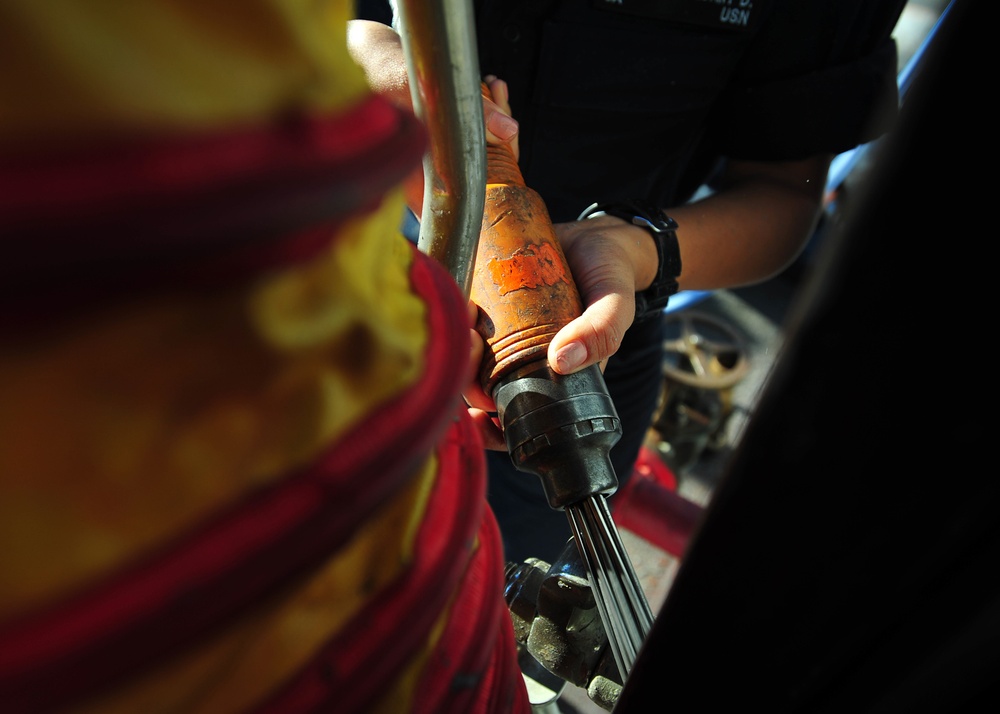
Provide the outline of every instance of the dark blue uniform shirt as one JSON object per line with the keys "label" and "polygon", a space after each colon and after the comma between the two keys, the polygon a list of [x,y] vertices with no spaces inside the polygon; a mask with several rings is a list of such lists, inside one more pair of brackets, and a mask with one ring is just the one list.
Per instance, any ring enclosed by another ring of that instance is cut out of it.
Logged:
{"label": "dark blue uniform shirt", "polygon": [[906,0],[484,0],[475,3],[480,69],[483,74],[494,74],[508,83],[513,114],[520,124],[520,163],[527,184],[539,192],[555,222],[573,220],[591,202],[640,197],[667,207],[683,201],[705,178],[718,155],[750,160],[793,160],[820,153],[836,154],[874,138],[888,128],[896,112],[896,48],[890,34]]}

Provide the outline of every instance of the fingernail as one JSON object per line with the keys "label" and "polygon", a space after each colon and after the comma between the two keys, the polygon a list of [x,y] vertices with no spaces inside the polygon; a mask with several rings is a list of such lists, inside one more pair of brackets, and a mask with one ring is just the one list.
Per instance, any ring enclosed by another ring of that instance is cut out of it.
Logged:
{"label": "fingernail", "polygon": [[517,133],[519,127],[517,121],[510,117],[499,112],[494,112],[487,121],[487,127],[491,133],[503,141],[511,140]]}
{"label": "fingernail", "polygon": [[559,373],[568,374],[582,365],[587,357],[587,351],[583,344],[578,342],[571,342],[557,351],[555,357],[555,361]]}

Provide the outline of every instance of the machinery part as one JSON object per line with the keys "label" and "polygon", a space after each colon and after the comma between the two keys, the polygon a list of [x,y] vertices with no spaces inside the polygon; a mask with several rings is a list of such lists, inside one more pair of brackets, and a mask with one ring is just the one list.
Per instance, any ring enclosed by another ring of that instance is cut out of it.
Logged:
{"label": "machinery part", "polygon": [[606,499],[602,497],[592,497],[566,509],[574,535],[584,559],[595,595],[596,603],[609,638],[609,643],[619,670],[627,676],[638,656],[641,646],[652,627],[653,617],[649,606],[613,521]]}
{"label": "machinery part", "polygon": [[483,205],[486,166],[484,124],[474,23],[470,3],[466,0],[443,0],[439,3],[420,0],[399,0],[398,7],[401,35],[415,115],[423,121],[431,139],[423,160],[424,192],[417,248],[442,264],[455,279],[465,296],[469,294]]}
{"label": "machinery part", "polygon": [[[538,559],[530,559],[519,565],[508,564],[505,597],[509,608],[519,649],[529,655],[525,676],[537,679],[541,687],[556,687],[555,682],[567,682],[585,689],[592,701],[608,711],[613,710],[623,686],[622,677],[611,652],[596,598],[577,545],[572,538],[555,563],[551,565]],[[540,667],[544,669],[530,669],[531,662]]]}
{"label": "machinery part", "polygon": [[[480,308],[478,330],[487,344],[479,379],[487,394],[493,393],[500,378],[523,365],[545,360],[548,344],[560,329],[582,313],[582,302],[557,239],[546,207],[538,193],[527,187],[509,145],[488,145],[487,150],[487,177],[485,200],[471,297]],[[483,96],[489,98],[489,89],[483,84]]]}
{"label": "machinery part", "polygon": [[652,429],[661,440],[656,449],[675,472],[680,472],[694,464],[705,449],[719,449],[725,444],[727,424],[732,413],[732,391],[750,369],[744,342],[734,330],[717,318],[699,311],[682,311],[664,317],[667,336],[664,342],[663,384],[661,404],[653,420]]}
{"label": "machinery part", "polygon": [[732,387],[744,377],[749,368],[746,349],[743,340],[726,324],[710,315],[700,311],[688,310],[664,316],[667,336],[663,342],[664,362],[664,374],[673,381],[701,389],[723,390]]}
{"label": "machinery part", "polygon": [[[548,343],[561,328],[583,312],[582,303],[543,200],[526,185],[509,145],[488,145],[487,151],[487,179],[484,211],[471,292],[480,312],[477,329],[487,344],[479,377],[484,390],[493,396],[513,464],[519,470],[540,477],[551,508],[567,512],[619,670],[626,677],[652,624],[653,616],[612,519],[605,497],[619,486],[608,452],[621,436],[621,425],[597,364],[570,376],[557,374],[548,367],[547,356]],[[481,84],[483,98],[492,98],[487,85]]]}
{"label": "machinery part", "polygon": [[710,447],[721,448],[725,426],[728,421],[728,412],[721,393],[713,390],[702,390],[684,385],[674,384],[665,381],[663,388],[664,397],[662,407],[653,420],[652,427],[659,439],[655,449],[674,472],[681,473],[695,464],[703,452]]}
{"label": "machinery part", "polygon": [[551,370],[544,357],[512,371],[498,380],[494,396],[508,448],[515,466],[520,470],[540,476],[550,507],[559,510],[597,494],[610,494],[617,490],[618,482],[609,458],[609,450],[621,437],[620,421],[605,387],[601,373],[596,365],[571,375],[560,375]]}
{"label": "machinery part", "polygon": [[[602,615],[613,623],[612,639],[619,669],[627,673],[653,621],[651,613],[602,495],[615,492],[618,483],[607,452],[621,436],[621,426],[597,365],[568,378],[547,369],[547,345],[559,329],[582,312],[582,304],[542,199],[525,185],[509,146],[487,147],[483,131],[481,98],[490,98],[488,86],[480,84],[481,96],[470,102],[468,72],[478,73],[469,6],[456,1],[447,13],[443,4],[402,0],[399,10],[414,109],[431,133],[431,149],[424,161],[425,188],[418,247],[442,263],[480,307],[479,330],[487,344],[481,381],[487,393],[493,393],[515,467],[540,476],[553,509],[566,509],[586,561]],[[479,242],[473,241],[468,219],[477,208],[483,207]],[[465,173],[470,166],[474,174],[483,164],[479,152],[485,147],[489,172],[484,183]],[[486,184],[487,196],[463,193],[464,187]],[[446,51],[434,43],[434,38],[445,38]],[[488,248],[486,257],[478,256],[485,242]],[[437,93],[426,91],[432,84],[439,85]]]}

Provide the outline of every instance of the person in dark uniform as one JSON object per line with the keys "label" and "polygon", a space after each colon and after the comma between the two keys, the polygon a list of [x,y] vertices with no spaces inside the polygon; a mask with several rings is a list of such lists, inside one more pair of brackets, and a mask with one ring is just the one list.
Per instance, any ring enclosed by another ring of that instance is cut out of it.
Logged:
{"label": "person in dark uniform", "polygon": [[[792,264],[806,245],[820,214],[827,173],[833,156],[883,135],[893,127],[898,109],[896,46],[891,33],[907,0],[484,0],[474,2],[480,70],[489,80],[496,104],[484,103],[488,141],[514,141],[525,182],[544,199],[587,308],[582,315],[553,338],[548,357],[555,371],[566,374],[606,360],[605,381],[622,422],[623,436],[610,454],[621,483],[629,477],[656,406],[661,377],[663,306],[675,290],[714,290],[754,284],[775,276]],[[534,557],[553,562],[571,535],[565,514],[550,509],[537,478],[514,470],[500,436],[488,432],[491,505],[500,523],[509,562]],[[376,89],[409,104],[405,65],[398,35],[383,23],[367,20],[364,1],[349,31],[349,45]],[[632,222],[634,215],[660,226],[660,233]],[[605,210],[578,219],[592,203]],[[489,406],[468,395],[470,403],[488,410]]]}

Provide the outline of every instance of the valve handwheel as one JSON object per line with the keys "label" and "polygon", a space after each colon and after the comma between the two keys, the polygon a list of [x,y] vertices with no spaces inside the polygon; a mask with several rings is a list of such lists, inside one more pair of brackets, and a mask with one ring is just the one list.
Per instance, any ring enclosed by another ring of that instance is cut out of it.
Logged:
{"label": "valve handwheel", "polygon": [[667,336],[663,343],[663,370],[666,377],[678,383],[702,389],[721,390],[731,388],[743,378],[750,368],[744,341],[732,328],[720,320],[706,313],[692,310],[682,310],[664,315]]}

